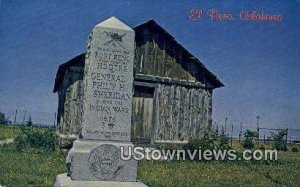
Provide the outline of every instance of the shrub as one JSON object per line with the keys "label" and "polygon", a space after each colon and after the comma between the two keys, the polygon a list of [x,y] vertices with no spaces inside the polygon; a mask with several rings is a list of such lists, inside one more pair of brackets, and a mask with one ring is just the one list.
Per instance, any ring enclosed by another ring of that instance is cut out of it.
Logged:
{"label": "shrub", "polygon": [[230,148],[229,144],[229,140],[227,136],[226,137],[225,132],[223,128],[220,135],[218,135],[218,146],[217,144],[218,149],[223,150],[229,149]]}
{"label": "shrub", "polygon": [[273,148],[279,151],[287,151],[286,143],[283,138],[285,137],[283,136],[287,136],[287,130],[281,130],[277,133],[279,134],[272,133],[273,141]]}
{"label": "shrub", "polygon": [[265,150],[266,149],[264,145],[260,145],[259,148],[261,150]]}
{"label": "shrub", "polygon": [[206,150],[206,147],[210,147],[210,146],[207,142],[202,139],[192,139],[188,141],[188,143],[183,146],[183,148],[185,151],[185,155],[187,159],[191,159],[188,153],[188,150],[192,152],[196,151],[197,154],[195,155],[199,154],[199,149],[204,150]]}
{"label": "shrub", "polygon": [[29,116],[29,118],[26,124],[27,127],[29,127],[33,126],[33,124],[31,116]]}
{"label": "shrub", "polygon": [[[192,151],[196,150],[198,152],[199,149],[203,151],[206,150],[211,150],[217,149],[222,150],[229,149],[230,147],[228,144],[228,138],[225,134],[223,129],[220,134],[219,134],[218,130],[215,131],[208,131],[204,132],[204,134],[202,138],[196,139],[190,139],[188,143],[183,146],[183,149],[187,151],[188,150]],[[189,155],[190,154],[186,154],[187,158]]]}
{"label": "shrub", "polygon": [[299,150],[298,146],[293,146],[291,150],[293,152],[298,152]]}
{"label": "shrub", "polygon": [[6,125],[8,121],[6,118],[4,113],[0,112],[0,125]]}
{"label": "shrub", "polygon": [[56,138],[54,132],[53,132],[48,129],[43,130],[37,129],[35,129],[32,127],[28,128],[25,128],[20,135],[16,137],[15,141],[16,149],[19,151],[23,151],[27,149],[29,147],[34,148],[39,150],[48,151],[53,151],[55,150],[56,142]]}
{"label": "shrub", "polygon": [[247,149],[251,149],[255,147],[254,146],[253,140],[256,135],[256,133],[254,131],[246,130],[244,134],[244,136],[243,147]]}
{"label": "shrub", "polygon": [[198,150],[201,146],[201,148],[205,146],[202,145],[204,145],[204,141],[203,141],[200,139],[192,139],[188,141],[189,142],[182,147],[186,150]]}
{"label": "shrub", "polygon": [[182,148],[182,145],[178,144],[170,143],[168,144],[160,144],[156,146],[157,149],[162,150],[177,150]]}
{"label": "shrub", "polygon": [[15,146],[16,146],[16,150],[20,152],[23,151],[28,148],[28,144],[27,137],[25,134],[21,134],[17,136],[14,140]]}

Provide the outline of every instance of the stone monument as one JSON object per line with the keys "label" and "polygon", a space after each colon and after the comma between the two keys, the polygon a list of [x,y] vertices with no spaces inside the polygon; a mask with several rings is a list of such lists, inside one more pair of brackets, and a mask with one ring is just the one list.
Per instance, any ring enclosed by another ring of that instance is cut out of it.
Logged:
{"label": "stone monument", "polygon": [[82,110],[82,129],[81,138],[74,141],[73,146],[68,153],[67,160],[68,174],[62,174],[57,176],[55,186],[146,186],[142,183],[137,181],[137,161],[132,158],[126,161],[121,159],[121,145],[124,149],[126,155],[129,147],[134,147],[130,141],[132,108],[133,86],[133,74],[135,35],[134,31],[115,17],[111,17],[94,27],[89,37],[88,42],[85,60],[83,97]]}

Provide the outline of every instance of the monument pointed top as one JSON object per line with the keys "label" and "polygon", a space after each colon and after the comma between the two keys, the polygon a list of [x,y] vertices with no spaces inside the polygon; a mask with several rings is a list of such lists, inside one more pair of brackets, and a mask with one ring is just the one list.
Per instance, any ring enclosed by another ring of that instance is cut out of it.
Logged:
{"label": "monument pointed top", "polygon": [[117,29],[124,30],[129,30],[133,31],[132,28],[131,28],[115,17],[113,16],[108,19],[96,25],[95,27],[104,27]]}

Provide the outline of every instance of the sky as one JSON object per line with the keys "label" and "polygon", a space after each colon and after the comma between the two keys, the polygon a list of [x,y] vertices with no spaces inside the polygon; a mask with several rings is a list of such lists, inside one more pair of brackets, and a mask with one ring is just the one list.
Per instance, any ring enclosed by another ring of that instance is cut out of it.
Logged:
{"label": "sky", "polygon": [[[245,127],[255,127],[257,115],[261,116],[260,124],[264,127],[283,128],[300,128],[300,54],[299,50],[300,36],[300,1],[292,0],[214,1],[178,1],[153,1],[127,1],[75,0],[31,1],[1,0],[0,9],[0,110],[16,110],[14,109],[52,113],[56,112],[58,103],[57,95],[52,92],[56,73],[58,66],[75,56],[85,51],[89,33],[95,25],[110,17],[115,16],[131,27],[135,26],[150,19],[153,19],[175,37],[178,42],[203,62],[208,69],[218,76],[225,86],[214,90],[213,97],[213,122],[223,126],[226,117],[228,125],[240,126],[241,121]],[[282,21],[274,22],[242,21],[239,17],[241,11],[253,11],[282,16]],[[234,19],[230,21],[212,21],[207,13],[214,8],[220,13],[231,13]],[[203,17],[193,21],[188,18],[192,9],[203,10]]]}

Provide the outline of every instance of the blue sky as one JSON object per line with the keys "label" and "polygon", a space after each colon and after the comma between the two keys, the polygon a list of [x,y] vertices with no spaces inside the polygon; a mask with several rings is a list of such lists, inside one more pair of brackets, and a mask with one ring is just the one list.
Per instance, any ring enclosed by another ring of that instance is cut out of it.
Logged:
{"label": "blue sky", "polygon": [[[261,115],[261,124],[267,127],[300,128],[300,61],[299,45],[300,41],[300,1],[261,1],[135,1],[97,1],[93,0],[83,1],[78,0],[56,1],[14,1],[2,0],[0,9],[0,109],[23,109],[46,112],[55,112],[57,108],[57,95],[52,92],[56,71],[60,64],[81,53],[85,50],[87,38],[93,26],[111,16],[115,16],[132,27],[152,18],[169,32],[185,47],[196,56],[225,83],[225,87],[214,90],[213,111],[214,121],[224,125],[224,119],[228,116],[228,124],[238,125],[242,122],[249,126],[254,126],[257,115]],[[191,9],[202,9],[205,13],[211,9],[234,14],[234,20],[228,22],[224,21],[211,21],[208,16],[200,20],[190,21],[188,17]],[[283,15],[283,20],[277,23],[267,22],[247,22],[239,20],[239,14],[241,10],[254,11]]]}

